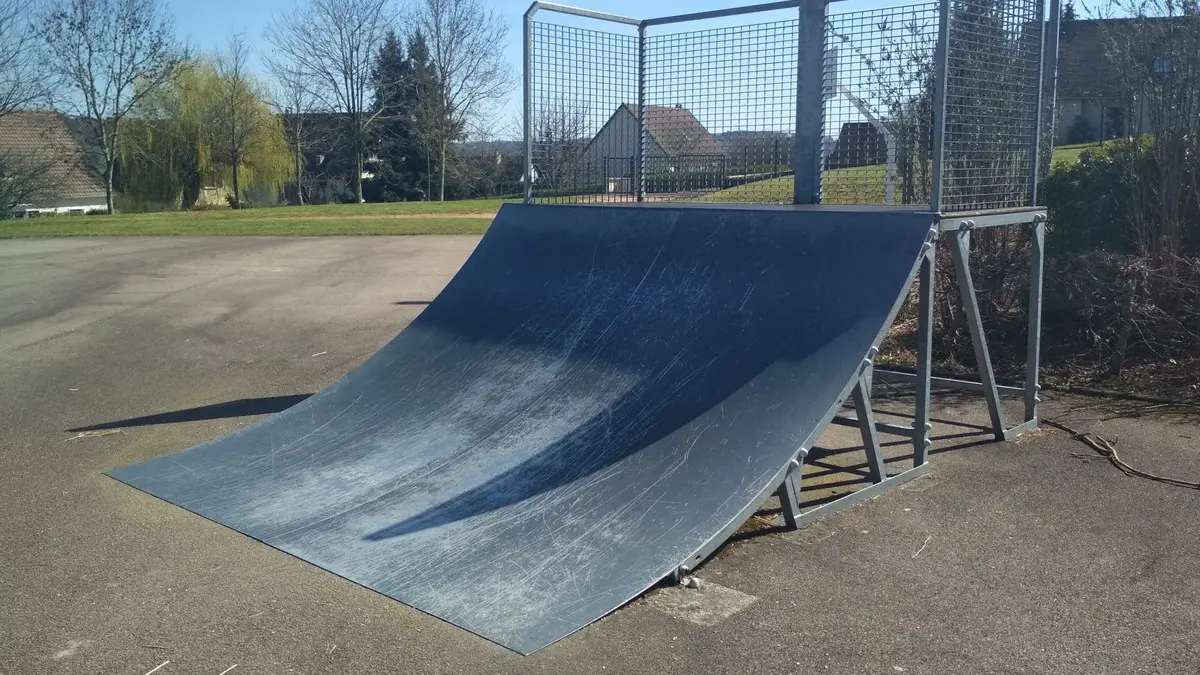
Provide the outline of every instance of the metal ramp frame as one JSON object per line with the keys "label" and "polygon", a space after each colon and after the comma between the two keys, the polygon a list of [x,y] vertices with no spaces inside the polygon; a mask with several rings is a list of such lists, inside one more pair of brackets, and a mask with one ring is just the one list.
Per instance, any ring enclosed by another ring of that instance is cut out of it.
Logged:
{"label": "metal ramp frame", "polygon": [[[1011,439],[1038,425],[1039,384],[1038,379],[1040,350],[1042,283],[1046,213],[1043,209],[1027,209],[999,214],[941,214],[935,226],[934,240],[927,246],[918,266],[918,351],[916,373],[874,368],[874,351],[866,358],[850,395],[856,416],[835,415],[831,421],[835,425],[859,428],[871,485],[811,509],[801,510],[803,463],[810,450],[802,447],[774,493],[780,501],[785,525],[793,530],[848,507],[862,502],[929,472],[931,392],[934,387],[982,394],[988,408],[991,430],[997,442]],[[1032,243],[1030,278],[1026,378],[1020,386],[997,385],[969,264],[972,230],[989,227],[1019,227],[1029,231]],[[979,381],[932,377],[933,294],[937,240],[948,240],[954,265],[956,281],[967,319],[979,372]],[[915,383],[915,398],[912,425],[903,425],[876,421],[871,400],[872,383],[877,377],[880,381]],[[879,440],[880,433],[912,439],[913,456],[912,467],[889,476]],[[1009,426],[1000,399],[1004,395],[1024,398],[1024,420]]]}
{"label": "metal ramp frame", "polygon": [[[833,414],[828,423],[860,430],[870,486],[804,511],[801,507],[803,468],[811,448],[799,448],[795,458],[783,470],[774,494],[779,500],[785,526],[794,530],[851,506],[861,503],[930,472],[931,393],[934,388],[958,390],[981,394],[988,408],[992,432],[997,441],[1009,440],[1038,425],[1037,407],[1040,401],[1038,379],[1041,325],[1041,294],[1046,213],[1043,209],[1026,209],[1004,214],[939,214],[917,266],[888,323],[887,331],[915,281],[918,285],[918,353],[916,373],[876,368],[873,361],[879,347],[878,341],[861,364],[860,371],[844,400],[852,402],[854,417]],[[969,264],[972,230],[990,227],[1018,227],[1029,231],[1032,243],[1026,379],[1020,386],[997,385]],[[940,239],[949,245],[979,369],[979,381],[932,377],[933,292],[936,264],[936,245]],[[871,400],[873,380],[916,384],[912,425],[895,424],[876,420]],[[913,454],[911,467],[889,475],[879,438],[880,433],[911,439]],[[700,550],[676,571],[675,580],[685,578],[720,547],[762,503],[752,505],[734,526]],[[1006,422],[1001,396],[1022,397],[1025,405],[1024,420],[1011,426]]]}
{"label": "metal ramp frame", "polygon": [[[773,493],[779,498],[786,526],[797,528],[929,472],[931,392],[935,388],[981,393],[989,413],[990,431],[1001,442],[1037,426],[1038,382],[1046,210],[1036,205],[1037,161],[1032,162],[1026,174],[1005,185],[1022,205],[1000,207],[972,193],[970,172],[962,167],[987,156],[987,150],[962,146],[963,121],[957,118],[947,127],[949,90],[962,85],[961,66],[951,66],[952,56],[970,50],[953,42],[954,31],[972,30],[972,26],[954,22],[951,0],[939,0],[934,81],[932,129],[932,190],[927,208],[933,217],[931,236],[880,338],[884,338],[915,280],[918,284],[917,362],[913,373],[874,367],[878,341],[821,428],[830,424],[859,428],[870,486],[803,512],[800,507],[804,464],[811,448],[801,447],[779,474]],[[827,39],[828,2],[821,0],[783,0],[727,9],[646,19],[639,19],[541,1],[533,1],[525,15],[524,50],[525,202],[539,200],[533,187],[534,151],[535,72],[548,76],[536,68],[534,17],[539,10],[636,29],[636,104],[640,110],[648,104],[647,28],[786,9],[795,10],[796,50],[793,204],[821,205],[825,154],[824,106],[831,98],[845,94],[863,117],[873,119],[867,105],[839,82],[837,50]],[[997,384],[969,261],[973,230],[1011,226],[1029,231],[1032,243],[1029,295],[1027,361],[1024,381],[1013,387]],[[978,380],[932,377],[936,247],[939,243],[949,250],[978,369]],[[1047,32],[1032,68],[1042,84],[1034,100],[1019,105],[1035,107],[1031,128],[1040,129],[1044,123],[1043,101],[1052,101],[1057,55],[1059,0],[1052,0],[1045,14]],[[915,396],[912,424],[898,424],[876,420],[871,400],[873,381],[913,383]],[[880,433],[910,439],[913,451],[911,467],[889,476],[879,439]],[[773,492],[767,492],[760,501],[748,507],[740,520],[699,550],[675,572],[682,578],[714,552]],[[638,144],[633,175],[637,202],[648,202],[645,172],[646,132],[640,115],[636,121]],[[1012,425],[1006,420],[1001,398],[1014,396],[1024,399],[1024,419]],[[1016,144],[1028,143],[1029,156],[1040,157],[1039,133],[1009,140]],[[895,201],[891,150],[885,175],[887,204]],[[839,207],[869,213],[875,206],[867,203]],[[838,414],[847,402],[853,404],[854,416]]]}

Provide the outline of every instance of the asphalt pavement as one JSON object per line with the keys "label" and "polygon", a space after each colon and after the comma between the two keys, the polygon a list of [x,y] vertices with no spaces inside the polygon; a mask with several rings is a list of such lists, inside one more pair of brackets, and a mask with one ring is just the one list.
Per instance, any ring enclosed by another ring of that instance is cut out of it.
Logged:
{"label": "asphalt pavement", "polygon": [[[932,474],[796,532],[781,532],[769,503],[738,538],[699,570],[700,589],[656,589],[590,627],[526,658],[105,477],[107,470],[190,446],[279,410],[335,381],[399,332],[450,278],[478,241],[470,237],[374,238],[155,238],[0,240],[0,673],[148,673],[331,673],[1200,673],[1200,492],[1126,476],[1066,433],[1043,428],[1008,444],[989,442],[982,405],[970,399],[938,399]],[[1044,414],[1115,440],[1124,460],[1150,471],[1200,481],[1200,430],[1193,412],[1080,399],[1053,399]],[[861,486],[862,467],[851,430],[834,429],[822,441],[825,466],[811,465],[805,487],[814,501]],[[898,442],[888,448],[900,467],[906,447]]]}

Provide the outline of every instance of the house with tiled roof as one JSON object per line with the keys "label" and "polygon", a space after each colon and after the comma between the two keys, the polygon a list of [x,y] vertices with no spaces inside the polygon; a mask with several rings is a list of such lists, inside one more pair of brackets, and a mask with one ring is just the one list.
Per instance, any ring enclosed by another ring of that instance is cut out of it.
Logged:
{"label": "house with tiled roof", "polygon": [[[684,173],[724,169],[726,158],[726,147],[696,117],[691,111],[681,106],[655,106],[646,106],[644,123],[647,134],[645,156],[647,173]],[[638,142],[638,109],[636,105],[621,104],[583,150],[584,163],[591,176],[593,184],[602,185],[607,192],[630,192]]]}
{"label": "house with tiled roof", "polygon": [[33,202],[0,206],[8,209],[15,217],[32,217],[54,213],[83,214],[94,209],[104,209],[106,205],[105,187],[101,178],[90,166],[77,139],[70,131],[65,116],[55,111],[34,110],[30,111],[12,111],[0,117],[0,164],[31,172],[38,177],[39,188]]}
{"label": "house with tiled roof", "polygon": [[[1075,20],[1061,22],[1056,93],[1058,109],[1055,140],[1059,144],[1093,141],[1141,133],[1150,133],[1149,116],[1125,85],[1108,52],[1115,46],[1136,39],[1136,29],[1139,21],[1169,21],[1173,19],[1117,19]],[[1149,69],[1156,73],[1170,72],[1173,66],[1168,59],[1155,59]]]}

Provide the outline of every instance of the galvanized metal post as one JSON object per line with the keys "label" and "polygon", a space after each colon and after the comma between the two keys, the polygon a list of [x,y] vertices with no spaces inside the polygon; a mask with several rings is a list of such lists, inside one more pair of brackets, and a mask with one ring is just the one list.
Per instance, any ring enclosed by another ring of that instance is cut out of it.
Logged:
{"label": "galvanized metal post", "polygon": [[948,72],[950,0],[941,0],[939,11],[939,25],[935,56],[935,91],[934,100],[932,178],[931,211],[941,212],[944,199],[943,191],[947,100],[947,82]]}
{"label": "galvanized metal post", "polygon": [[[1038,104],[1038,127],[1039,140],[1035,145],[1034,166],[1030,189],[1030,205],[1036,205],[1038,197],[1037,190],[1039,178],[1039,171],[1042,167],[1043,151],[1040,145],[1040,136],[1044,133],[1048,133],[1048,141],[1051,148],[1045,151],[1047,162],[1044,166],[1049,169],[1049,162],[1056,133],[1056,93],[1058,52],[1061,27],[1061,13],[1060,0],[1050,0],[1050,15],[1043,24],[1047,32],[1043,37],[1042,48],[1041,77]],[[1049,98],[1048,105],[1045,98]]]}
{"label": "galvanized metal post", "polygon": [[533,82],[533,53],[532,46],[533,18],[538,9],[538,2],[533,2],[524,14],[523,33],[523,76],[523,103],[524,179],[524,200],[526,204],[532,203],[533,197],[533,134],[532,125],[533,119],[532,110],[533,102],[532,98]]}
{"label": "galvanized metal post", "polygon": [[983,389],[988,408],[993,431],[997,440],[1004,440],[1006,429],[990,356],[969,264],[969,257],[971,245],[971,230],[968,224],[956,232],[951,250],[958,283],[958,288],[966,318]]}
{"label": "galvanized metal post", "polygon": [[917,355],[915,389],[915,408],[912,434],[913,452],[913,466],[917,467],[926,463],[931,442],[930,435],[931,429],[930,410],[932,357],[933,309],[934,284],[936,265],[936,247],[931,245],[926,248],[921,264],[918,278]]}
{"label": "galvanized metal post", "polygon": [[870,387],[865,370],[855,385],[852,393],[852,397],[862,441],[867,460],[869,477],[873,483],[879,483],[887,478],[886,467],[876,431],[874,418],[870,400]]}
{"label": "galvanized metal post", "polygon": [[792,529],[797,529],[801,525],[800,496],[802,485],[803,462],[808,452],[806,448],[801,448],[796,458],[792,460],[782,481],[775,493],[781,504],[781,510],[786,526]]}
{"label": "galvanized metal post", "polygon": [[799,8],[795,140],[793,164],[794,172],[793,202],[797,204],[810,204],[821,203],[821,175],[825,74],[824,44],[826,13],[826,0],[805,0]]}
{"label": "galvanized metal post", "polygon": [[646,180],[645,161],[646,139],[645,118],[647,91],[647,50],[646,25],[643,23],[638,26],[637,104],[638,106],[637,125],[638,138],[636,148],[635,168],[636,198],[637,202],[644,202],[646,195]]}
{"label": "galvanized metal post", "polygon": [[1042,321],[1042,287],[1044,267],[1044,248],[1045,220],[1037,217],[1031,227],[1032,241],[1028,316],[1027,361],[1024,388],[1025,422],[1037,420],[1040,388],[1039,382],[1041,325]]}

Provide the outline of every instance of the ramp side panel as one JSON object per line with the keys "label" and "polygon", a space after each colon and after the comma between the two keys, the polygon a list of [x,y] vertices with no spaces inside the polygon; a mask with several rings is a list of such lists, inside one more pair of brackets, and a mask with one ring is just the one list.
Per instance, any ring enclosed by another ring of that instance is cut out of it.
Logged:
{"label": "ramp side panel", "polygon": [[285,412],[206,444],[112,472],[117,479],[520,652],[529,653],[603,616],[662,578],[733,521],[810,437],[853,376],[903,288],[932,223],[927,214],[819,212],[505,205],[479,247],[448,286],[405,331],[337,384]]}

